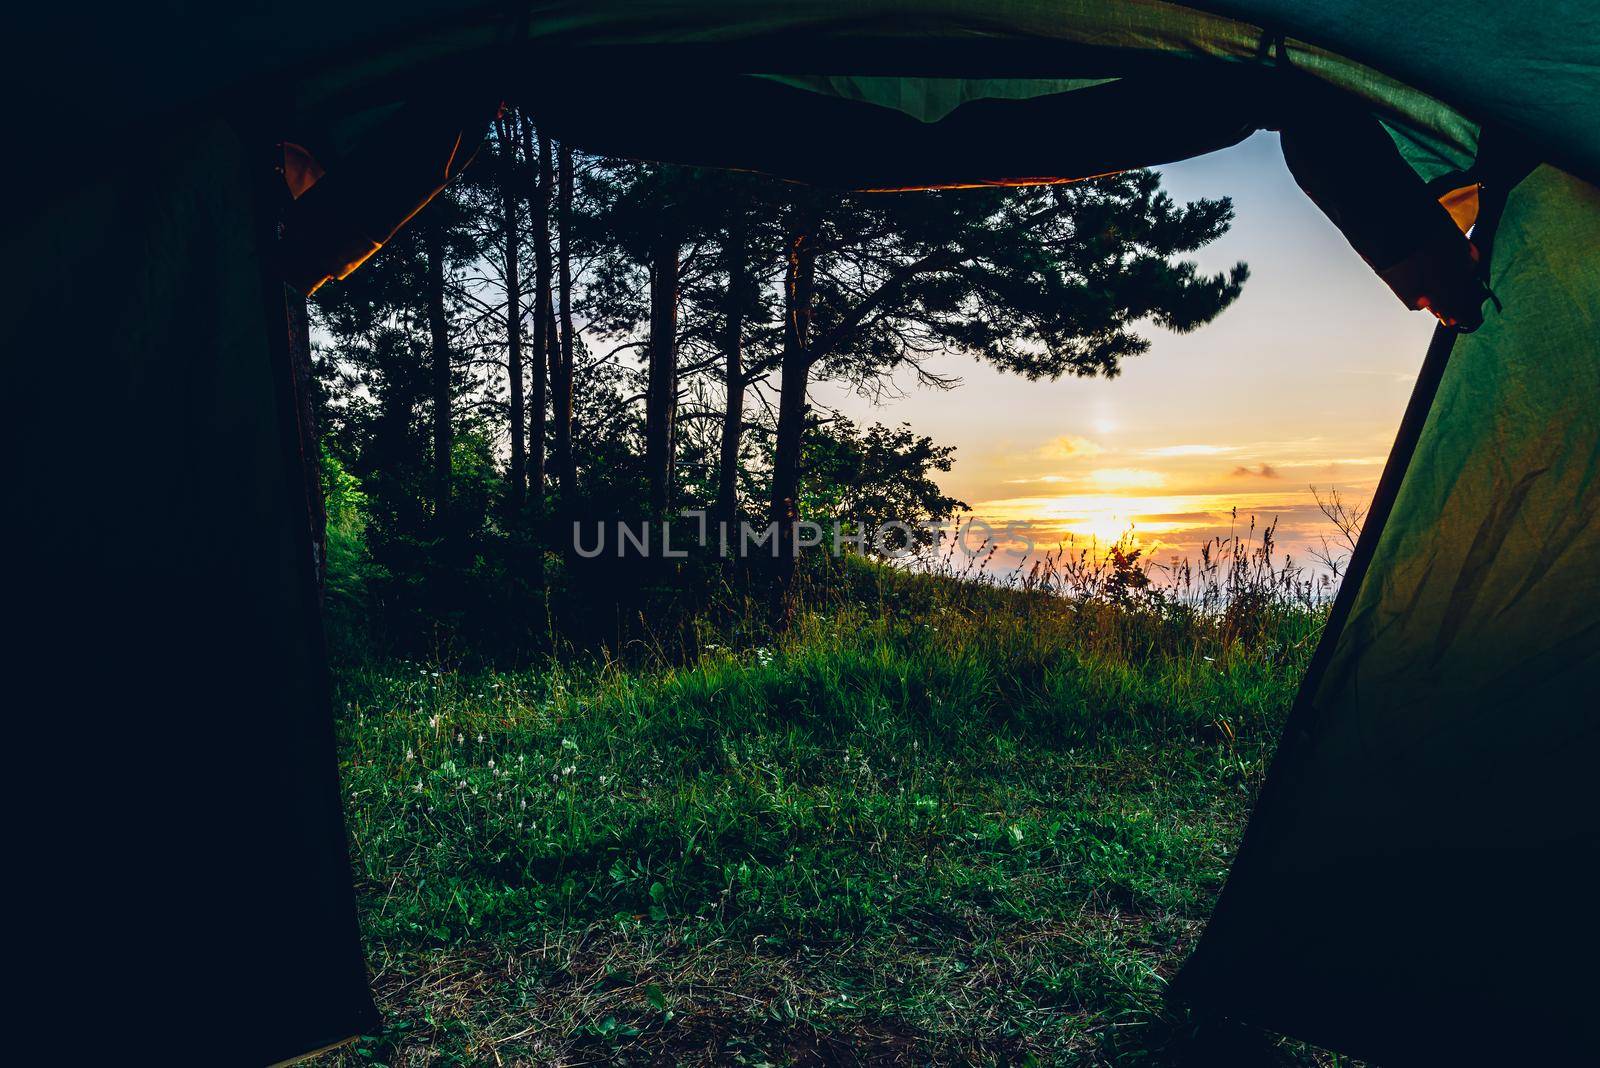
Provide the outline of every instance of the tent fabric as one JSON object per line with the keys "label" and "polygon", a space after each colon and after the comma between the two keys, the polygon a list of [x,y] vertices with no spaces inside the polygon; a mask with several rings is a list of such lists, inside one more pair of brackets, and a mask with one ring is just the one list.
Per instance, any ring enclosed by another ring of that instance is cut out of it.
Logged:
{"label": "tent fabric", "polygon": [[[1427,179],[1466,167],[1473,158],[1478,126],[1439,101],[1358,63],[1266,28],[1160,2],[1080,2],[1067,5],[1034,1],[1003,5],[874,3],[842,9],[834,3],[708,4],[693,17],[653,21],[653,5],[545,5],[536,10],[523,27],[485,26],[478,31],[481,46],[496,40],[512,70],[529,78],[522,101],[541,112],[593,97],[612,97],[612,114],[678,100],[687,104],[653,123],[654,142],[693,138],[713,124],[702,110],[706,103],[760,93],[751,83],[764,77],[838,99],[860,100],[896,109],[925,123],[952,100],[1019,101],[1062,95],[1061,85],[1084,89],[1114,77],[1138,73],[1174,76],[1162,101],[1166,109],[1183,108],[1190,89],[1180,80],[1203,69],[1229,66],[1296,70],[1354,96],[1380,116]],[[364,77],[347,68],[332,76],[308,78],[294,86],[299,107],[312,110],[368,92],[380,76]],[[948,158],[994,151],[996,143],[972,122],[944,124],[937,137]],[[877,176],[865,173],[855,184],[837,175],[857,146],[847,152],[813,153],[834,168],[830,183],[873,185]],[[770,124],[804,129],[807,114],[789,116],[781,108]],[[611,140],[606,150],[655,159],[651,151]],[[1046,113],[1032,128],[1045,134],[1063,129]],[[975,69],[996,75],[982,80],[944,76]],[[453,61],[443,53],[433,61],[446,70]],[[1039,78],[1065,69],[1080,76]],[[586,125],[578,130],[580,142],[595,133]],[[521,50],[507,42],[514,31]]]}
{"label": "tent fabric", "polygon": [[1308,681],[1212,923],[1177,985],[1185,999],[1397,1063],[1576,1063],[1588,1049],[1600,939],[1593,925],[1564,915],[1588,899],[1600,846],[1593,820],[1592,771],[1600,744],[1600,586],[1592,576],[1600,538],[1600,190],[1546,165],[1512,189],[1494,238],[1491,285],[1501,305],[1480,330],[1456,341],[1390,512],[1323,671]]}
{"label": "tent fabric", "polygon": [[1516,3],[1476,0],[1422,4],[1377,0],[1320,0],[1316,3],[1296,3],[1291,0],[1208,0],[1199,6],[1317,43],[1320,48],[1383,72],[1389,78],[1427,94],[1483,124],[1493,124],[1541,146],[1558,164],[1594,183],[1600,179],[1600,6],[1586,0],[1540,0]]}
{"label": "tent fabric", "polygon": [[[60,116],[96,113],[113,129],[174,115],[214,112],[221,101],[266,93],[297,112],[450,64],[477,61],[519,32],[549,55],[577,49],[647,49],[658,55],[686,47],[717,47],[748,72],[760,71],[757,57],[786,57],[792,74],[940,74],[969,78],[1096,76],[1084,67],[1094,53],[1250,61],[1279,34],[1296,62],[1356,93],[1430,99],[1543,145],[1570,171],[1593,181],[1600,173],[1600,9],[1585,0],[1537,0],[1511,5],[1485,0],[1456,0],[1424,5],[1383,0],[1208,0],[1188,6],[1144,0],[850,0],[542,0],[462,4],[457,0],[404,0],[324,6],[308,24],[304,7],[277,0],[236,9],[127,5],[96,12],[89,28],[78,10],[44,6],[23,12],[15,32],[30,47],[18,48],[0,78],[12,99],[31,101],[21,118],[46,137]],[[1441,112],[1417,124],[1437,130],[1445,117]],[[34,89],[45,84],[52,90],[43,102]]]}
{"label": "tent fabric", "polygon": [[[1211,0],[1187,6],[1153,0],[412,0],[305,7],[270,0],[240,8],[132,4],[97,12],[38,5],[21,16],[1,79],[13,143],[27,146],[27,200],[5,239],[0,327],[13,360],[16,550],[14,677],[66,680],[45,715],[25,717],[20,751],[33,757],[19,788],[48,814],[21,832],[34,871],[22,956],[45,1000],[98,1001],[67,1040],[160,1047],[173,1062],[267,1064],[373,1027],[352,906],[282,323],[267,182],[274,143],[350,147],[404,108],[483,82],[568,125],[576,144],[742,166],[848,186],[1061,178],[1215,149],[1259,119],[1236,86],[1289,73],[1331,88],[1381,120],[1411,166],[1441,192],[1475,182],[1484,130],[1520,139],[1551,164],[1517,186],[1505,207],[1491,278],[1501,305],[1418,396],[1415,456],[1400,456],[1390,521],[1367,531],[1365,577],[1351,584],[1286,739],[1216,918],[1180,986],[1195,1005],[1375,1055],[1423,1060],[1458,1039],[1465,1061],[1521,1032],[1552,1047],[1569,1041],[1592,993],[1593,935],[1529,899],[1583,881],[1596,852],[1579,783],[1592,758],[1597,610],[1583,562],[1595,539],[1596,191],[1600,162],[1600,7],[1584,2]],[[817,139],[787,157],[771,120],[843,122],[902,151],[865,153],[856,137]],[[749,94],[779,110],[762,116],[713,111],[716,99]],[[1142,92],[1150,115],[1135,129],[1128,101]],[[1093,100],[1123,101],[1095,126]],[[99,475],[94,495],[75,494],[84,471]]]}
{"label": "tent fabric", "polygon": [[[1507,127],[1572,159],[1571,169],[1592,178],[1600,171],[1600,121],[1596,121],[1596,11],[1578,0],[1542,0],[1508,9],[1480,0],[1412,7],[1363,1],[1306,6],[1278,0],[1249,4],[1211,3],[1189,6],[1134,0],[940,0],[787,0],[779,2],[628,0],[469,4],[413,0],[376,7],[351,3],[319,10],[311,33],[302,9],[278,2],[196,16],[183,5],[154,9],[130,6],[98,14],[94,33],[85,35],[76,12],[32,8],[20,30],[40,47],[20,50],[0,77],[20,100],[42,83],[53,87],[46,107],[28,109],[38,135],[49,136],[56,118],[99,109],[114,129],[149,119],[214,108],[222,101],[267,96],[293,114],[331,105],[350,111],[349,100],[451,68],[471,68],[514,35],[525,35],[540,62],[582,49],[654,55],[707,47],[747,73],[778,63],[801,75],[950,74],[960,77],[1087,77],[1095,63],[1169,59],[1255,60],[1281,35],[1285,55],[1345,88],[1410,113],[1417,128],[1439,130],[1448,120],[1438,100],[1472,100],[1474,120]],[[1383,74],[1360,62],[1367,54],[1396,65]],[[591,69],[601,78],[619,68],[602,63]],[[1425,87],[1440,86],[1430,104]],[[1430,47],[1442,34],[1449,48]]]}
{"label": "tent fabric", "polygon": [[[179,1064],[268,1064],[359,1033],[376,1025],[359,944],[338,788],[335,750],[286,362],[273,344],[287,339],[282,286],[265,273],[254,161],[236,131],[216,122],[184,128],[41,210],[16,218],[0,256],[0,334],[8,357],[10,496],[8,674],[37,692],[11,708],[13,827],[9,954],[24,986],[12,1048],[25,1063],[65,1063],[114,1051]],[[66,1007],[75,1019],[57,1031],[44,1023]]]}
{"label": "tent fabric", "polygon": [[[887,190],[1069,180],[1172,161],[1236,144],[1260,126],[1258,97],[1245,90],[1243,71],[1211,71],[1186,79],[1188,92],[1175,99],[1168,78],[1148,74],[1018,101],[989,99],[968,102],[937,122],[923,122],[898,110],[831,94],[819,94],[767,79],[741,78],[687,72],[676,78],[672,96],[651,96],[649,77],[614,79],[592,92],[565,94],[562,69],[541,68],[538,75],[518,81],[547,130],[608,154],[697,165],[751,169],[815,185],[848,189]],[[832,143],[852,146],[849,153],[817,152],[813,132],[821,129]]]}
{"label": "tent fabric", "polygon": [[1000,79],[914,78],[881,76],[819,75],[808,76],[775,74],[764,76],[780,83],[841,98],[874,104],[901,112],[924,123],[938,122],[965,104],[975,101],[1018,101],[1098,86],[1115,80],[1108,78],[1048,79]]}

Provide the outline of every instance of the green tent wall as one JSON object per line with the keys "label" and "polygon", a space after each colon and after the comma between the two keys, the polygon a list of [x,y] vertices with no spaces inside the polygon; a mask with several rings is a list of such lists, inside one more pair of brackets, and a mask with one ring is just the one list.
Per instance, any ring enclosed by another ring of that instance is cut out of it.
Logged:
{"label": "green tent wall", "polygon": [[1567,911],[1584,907],[1598,861],[1592,767],[1600,747],[1600,582],[1590,573],[1600,535],[1600,189],[1543,166],[1511,189],[1493,240],[1491,285],[1502,306],[1476,333],[1434,346],[1379,499],[1363,537],[1361,575],[1349,581],[1289,724],[1220,905],[1177,990],[1190,1002],[1394,1063],[1563,1063],[1591,1050],[1597,940],[1593,924]]}
{"label": "green tent wall", "polygon": [[[1499,303],[1480,332],[1431,351],[1376,509],[1211,928],[1175,988],[1190,1004],[1395,1063],[1579,1058],[1595,993],[1596,933],[1582,912],[1597,851],[1586,771],[1595,758],[1600,606],[1591,563],[1600,497],[1600,193],[1600,6],[1585,2],[1160,2],[1144,0],[595,0],[478,4],[405,0],[307,8],[272,2],[222,12],[181,3],[25,14],[3,80],[18,186],[4,248],[0,324],[13,370],[8,438],[15,464],[11,675],[45,683],[19,720],[27,903],[14,913],[37,1004],[73,1007],[74,1031],[31,1035],[69,1049],[155,1048],[174,1063],[271,1063],[373,1027],[351,898],[286,364],[268,149],[279,138],[349,141],[377,110],[475,88],[523,101],[581,146],[758,169],[848,186],[1068,179],[1229,145],[1259,121],[1245,87],[1285,69],[1334,89],[1378,115],[1423,178],[1472,180],[1490,128],[1546,164],[1501,189],[1490,276]],[[788,121],[853,131],[797,155],[767,131]],[[1142,122],[1109,122],[1095,100],[1145,94]],[[717,111],[749,95],[761,108]]]}

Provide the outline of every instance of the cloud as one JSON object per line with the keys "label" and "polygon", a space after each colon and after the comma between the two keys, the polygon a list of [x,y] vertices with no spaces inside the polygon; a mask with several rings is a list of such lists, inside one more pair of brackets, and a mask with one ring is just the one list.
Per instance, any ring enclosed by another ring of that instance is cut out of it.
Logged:
{"label": "cloud", "polygon": [[1408,384],[1416,382],[1417,371],[1402,371],[1341,368],[1337,371],[1345,374],[1386,378],[1395,382]]}
{"label": "cloud", "polygon": [[1127,468],[1108,468],[1092,471],[1090,476],[1094,483],[1105,488],[1156,488],[1165,485],[1165,477],[1159,472],[1141,469]]}
{"label": "cloud", "polygon": [[1040,459],[1063,459],[1098,455],[1104,451],[1102,446],[1095,442],[1079,436],[1063,435],[1052,440],[1040,448],[1037,454]]}
{"label": "cloud", "polygon": [[1220,520],[1215,512],[1187,511],[1185,512],[1155,513],[1140,513],[1139,520],[1148,524],[1159,524],[1186,527],[1215,526]]}
{"label": "cloud", "polygon": [[1238,446],[1201,444],[1179,444],[1144,450],[1141,454],[1148,457],[1177,457],[1218,455],[1236,451]]}
{"label": "cloud", "polygon": [[1277,466],[1288,467],[1328,468],[1339,466],[1383,466],[1389,458],[1384,455],[1368,455],[1370,456],[1322,458],[1280,462]]}
{"label": "cloud", "polygon": [[1232,472],[1232,477],[1257,477],[1271,479],[1281,477],[1273,466],[1262,462],[1256,467],[1238,466]]}

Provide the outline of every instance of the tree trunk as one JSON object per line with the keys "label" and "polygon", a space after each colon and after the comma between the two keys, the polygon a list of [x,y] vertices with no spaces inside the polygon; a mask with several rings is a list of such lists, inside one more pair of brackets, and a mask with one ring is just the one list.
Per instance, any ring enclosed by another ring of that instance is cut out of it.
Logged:
{"label": "tree trunk", "polygon": [[720,447],[718,487],[714,519],[732,540],[737,537],[737,484],[742,433],[745,383],[742,359],[742,339],[748,289],[747,238],[743,225],[737,224],[730,235],[728,300],[726,309],[725,368],[726,397]]}
{"label": "tree trunk", "polygon": [[318,420],[315,408],[307,300],[299,291],[285,286],[286,309],[289,335],[288,350],[296,412],[299,447],[312,542],[311,546],[317,590],[320,597],[324,589],[326,572],[327,517],[321,479],[321,455]]}
{"label": "tree trunk", "polygon": [[668,221],[653,251],[649,272],[650,295],[649,352],[645,426],[645,460],[649,486],[649,506],[655,515],[665,515],[670,505],[674,452],[674,428],[677,397],[676,346],[680,247]]}
{"label": "tree trunk", "polygon": [[552,303],[551,298],[552,260],[549,236],[549,206],[554,178],[554,169],[549,138],[542,133],[538,135],[539,174],[530,207],[535,253],[536,274],[535,319],[531,375],[532,389],[528,402],[531,417],[530,440],[529,482],[535,502],[542,502],[545,489],[545,440],[547,420],[547,388],[549,380]]}
{"label": "tree trunk", "polygon": [[504,116],[497,120],[499,144],[502,154],[501,186],[504,266],[506,292],[507,366],[509,383],[508,416],[510,435],[510,501],[514,509],[522,508],[527,481],[526,421],[522,343],[522,298],[519,269],[520,254],[515,192],[513,188],[515,144],[510,134],[510,123]]}
{"label": "tree trunk", "polygon": [[448,523],[452,474],[452,361],[449,343],[449,326],[445,308],[443,239],[437,221],[428,221],[424,226],[423,235],[426,260],[426,301],[431,340],[433,399],[433,434],[435,502],[435,523],[442,534]]}
{"label": "tree trunk", "polygon": [[552,396],[554,423],[554,463],[563,513],[569,513],[575,491],[575,473],[572,446],[572,402],[574,343],[572,319],[572,294],[570,265],[571,219],[573,192],[573,166],[571,149],[564,144],[559,148],[558,233],[557,280],[559,311],[559,348],[552,375]]}
{"label": "tree trunk", "polygon": [[818,217],[814,211],[803,208],[790,235],[785,276],[785,329],[781,362],[780,397],[769,514],[771,521],[777,525],[777,553],[774,590],[775,605],[781,618],[786,617],[789,591],[794,577],[797,550],[795,523],[809,372],[813,363],[810,342]]}

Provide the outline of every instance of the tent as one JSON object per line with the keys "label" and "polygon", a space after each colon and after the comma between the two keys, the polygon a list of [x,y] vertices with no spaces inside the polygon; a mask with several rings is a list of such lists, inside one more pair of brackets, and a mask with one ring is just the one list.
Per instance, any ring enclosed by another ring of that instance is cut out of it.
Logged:
{"label": "tent", "polygon": [[[28,10],[4,70],[13,180],[0,319],[11,363],[11,676],[34,683],[16,708],[13,972],[28,979],[21,1020],[66,1006],[73,1030],[30,1034],[80,1050],[159,1049],[174,1062],[262,1064],[295,1057],[375,1027],[353,909],[286,347],[283,246],[298,241],[325,277],[353,267],[459,166],[465,134],[499,98],[516,100],[581,147],[869,188],[1069,179],[1208,152],[1285,116],[1260,111],[1291,78],[1379,119],[1402,159],[1440,197],[1464,190],[1494,299],[1474,334],[1440,333],[1429,352],[1358,550],[1210,927],[1173,989],[1189,1005],[1390,1063],[1571,1063],[1585,1054],[1600,940],[1583,906],[1592,896],[1600,626],[1600,188],[1600,7],[1587,1],[1197,0],[557,0],[345,2],[313,9],[268,0],[236,9],[179,4]],[[324,146],[329,184],[349,210],[291,213],[279,173],[285,141]],[[401,175],[361,161],[373,133],[434,163]],[[393,216],[356,217],[363,182]]]}

